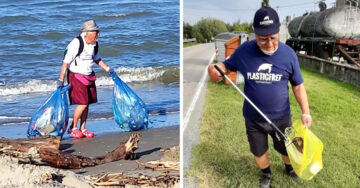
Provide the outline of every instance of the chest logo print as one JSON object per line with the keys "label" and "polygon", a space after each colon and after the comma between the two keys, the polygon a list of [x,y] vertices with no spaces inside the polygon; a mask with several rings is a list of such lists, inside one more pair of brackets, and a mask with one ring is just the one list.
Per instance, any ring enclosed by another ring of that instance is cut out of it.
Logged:
{"label": "chest logo print", "polygon": [[260,65],[257,71],[259,72],[260,71],[264,70],[268,70],[268,73],[271,73],[272,68],[272,64],[265,63],[261,65]]}
{"label": "chest logo print", "polygon": [[283,75],[282,74],[278,74],[272,73],[273,67],[272,67],[273,65],[269,63],[262,63],[256,70],[256,72],[247,72],[247,80],[252,80],[256,82],[257,83],[261,83],[270,84],[274,82],[280,82]]}

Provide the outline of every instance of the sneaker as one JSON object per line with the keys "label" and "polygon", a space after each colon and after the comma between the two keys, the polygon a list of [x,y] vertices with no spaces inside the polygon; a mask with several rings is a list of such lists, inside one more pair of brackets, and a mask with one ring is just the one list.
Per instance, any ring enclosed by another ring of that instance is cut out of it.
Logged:
{"label": "sneaker", "polygon": [[262,188],[269,188],[271,187],[272,175],[271,173],[262,173],[259,183],[259,187]]}
{"label": "sneaker", "polygon": [[90,138],[94,137],[94,133],[89,131],[85,129],[84,130],[83,128],[82,133],[85,137]]}
{"label": "sneaker", "polygon": [[81,133],[79,129],[75,128],[71,129],[67,132],[74,138],[80,138],[84,137],[83,133],[82,132]]}
{"label": "sneaker", "polygon": [[297,175],[293,169],[289,171],[287,171],[285,170],[287,175],[295,179],[300,179]]}

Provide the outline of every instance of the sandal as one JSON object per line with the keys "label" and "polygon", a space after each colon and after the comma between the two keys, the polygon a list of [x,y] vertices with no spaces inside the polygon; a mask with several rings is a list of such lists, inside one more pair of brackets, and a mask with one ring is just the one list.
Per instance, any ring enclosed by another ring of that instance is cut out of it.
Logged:
{"label": "sandal", "polygon": [[74,138],[80,138],[84,137],[83,133],[82,132],[81,133],[79,129],[75,128],[71,129],[70,129],[68,133]]}
{"label": "sandal", "polygon": [[81,131],[82,133],[85,137],[90,138],[94,137],[94,133],[89,131],[85,129],[84,129]]}

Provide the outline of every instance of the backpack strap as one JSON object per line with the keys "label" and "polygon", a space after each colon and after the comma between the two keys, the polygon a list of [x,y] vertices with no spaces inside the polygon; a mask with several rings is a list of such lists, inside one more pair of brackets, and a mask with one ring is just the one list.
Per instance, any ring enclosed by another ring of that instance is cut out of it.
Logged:
{"label": "backpack strap", "polygon": [[94,54],[95,56],[98,52],[99,48],[98,42],[96,42],[96,44],[94,48]]}
{"label": "backpack strap", "polygon": [[93,59],[96,64],[98,64],[101,59],[100,59],[97,61],[95,61],[95,57],[98,52],[99,48],[98,42],[97,41],[95,47],[94,45],[94,50]]}
{"label": "backpack strap", "polygon": [[79,41],[80,44],[79,47],[77,55],[75,57],[75,66],[77,66],[76,58],[81,54],[84,48],[84,42],[81,36],[80,35],[76,37]]}

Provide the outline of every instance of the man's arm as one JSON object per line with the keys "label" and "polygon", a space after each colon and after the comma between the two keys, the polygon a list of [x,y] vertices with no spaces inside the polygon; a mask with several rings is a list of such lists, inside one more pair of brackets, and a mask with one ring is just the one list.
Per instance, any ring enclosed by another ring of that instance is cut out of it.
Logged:
{"label": "man's arm", "polygon": [[296,99],[301,109],[302,113],[301,119],[303,124],[307,126],[309,128],[311,127],[312,119],[310,113],[309,107],[308,100],[305,88],[303,84],[300,84],[296,86],[292,86],[292,89]]}
{"label": "man's arm", "polygon": [[68,64],[64,62],[63,62],[60,73],[59,78],[59,80],[64,81],[64,79],[66,72],[68,68]]}
{"label": "man's arm", "polygon": [[[208,67],[208,73],[211,80],[215,82],[219,82],[223,79],[221,75],[216,69],[214,66],[215,64],[212,64],[211,63]],[[217,66],[226,74],[228,74],[230,72],[225,66],[222,62],[218,62],[220,63],[216,63]]]}
{"label": "man's arm", "polygon": [[98,65],[102,68],[107,72],[109,72],[111,69],[104,61],[100,60],[99,59]]}

